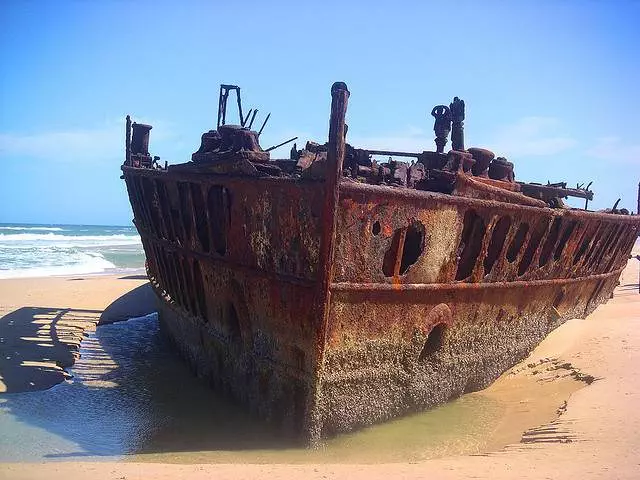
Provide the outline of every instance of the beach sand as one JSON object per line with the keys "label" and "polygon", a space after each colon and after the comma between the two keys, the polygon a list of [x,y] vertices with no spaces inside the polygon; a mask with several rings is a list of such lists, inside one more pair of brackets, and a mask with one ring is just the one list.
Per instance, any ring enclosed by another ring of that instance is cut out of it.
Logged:
{"label": "beach sand", "polygon": [[89,276],[0,279],[0,392],[10,393],[45,389],[65,380],[64,368],[71,366],[75,361],[85,330],[93,330],[98,323],[107,323],[147,314],[155,310],[154,296],[145,275],[97,275]]}
{"label": "beach sand", "polygon": [[[0,478],[20,480],[33,478],[64,479],[84,478],[129,479],[156,478],[218,479],[259,478],[282,479],[296,478],[313,479],[347,478],[362,479],[391,478],[490,478],[495,479],[584,478],[640,478],[640,295],[638,291],[638,273],[640,262],[632,258],[623,274],[614,297],[585,320],[572,320],[551,333],[526,360],[507,372],[484,393],[502,399],[516,398],[526,414],[506,415],[489,445],[490,453],[434,459],[418,463],[306,465],[266,464],[179,464],[128,462],[5,463],[0,465]],[[64,372],[55,362],[65,366],[72,362],[84,328],[94,328],[98,321],[107,322],[145,314],[153,307],[151,294],[143,279],[136,277],[99,276],[93,277],[0,280],[1,336],[14,338],[13,345],[0,344],[3,354],[8,351],[33,363],[28,368],[12,359],[0,361],[7,391],[19,391],[48,387],[64,378]],[[534,401],[526,395],[539,395],[542,390],[551,397],[545,401]],[[548,391],[530,387],[537,384],[565,385]],[[578,389],[566,381],[569,377],[590,385]],[[14,332],[8,331],[7,316],[13,323]],[[561,415],[557,417],[555,404],[560,407]],[[506,446],[492,451],[498,444]],[[27,382],[18,378],[26,375]],[[639,253],[637,243],[634,255]]]}

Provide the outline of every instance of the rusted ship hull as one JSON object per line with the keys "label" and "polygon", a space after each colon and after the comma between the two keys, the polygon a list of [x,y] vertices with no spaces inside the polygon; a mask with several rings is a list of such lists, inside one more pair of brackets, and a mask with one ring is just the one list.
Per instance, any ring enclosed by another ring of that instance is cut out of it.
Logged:
{"label": "rusted ship hull", "polygon": [[347,93],[334,91],[326,176],[321,179],[247,176],[123,166],[124,177],[147,259],[147,272],[157,296],[161,325],[201,377],[257,415],[312,443],[321,438],[440,404],[467,392],[483,388],[527,354],[552,330],[569,318],[583,317],[609,298],[637,236],[640,217],[538,207],[408,189],[362,184],[342,178],[344,116]]}

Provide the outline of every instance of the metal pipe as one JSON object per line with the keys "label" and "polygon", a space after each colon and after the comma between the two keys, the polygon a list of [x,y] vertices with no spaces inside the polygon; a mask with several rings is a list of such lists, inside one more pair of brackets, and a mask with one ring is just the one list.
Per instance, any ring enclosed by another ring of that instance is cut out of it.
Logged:
{"label": "metal pipe", "polygon": [[239,114],[239,118],[241,119],[243,118],[241,100],[240,89],[241,88],[236,86],[235,89],[236,89],[237,101],[238,108]]}
{"label": "metal pipe", "polygon": [[275,149],[287,144],[298,139],[298,137],[296,136],[279,144],[268,148],[269,149],[267,149],[263,151],[268,152]]}
{"label": "metal pipe", "polygon": [[[250,130],[252,126],[258,112],[258,109],[256,109],[253,111],[253,115],[250,122],[249,123],[248,127]],[[247,119],[248,117],[250,115],[247,115]]]}
{"label": "metal pipe", "polygon": [[259,137],[268,121],[270,117],[271,113],[269,113],[265,119],[258,133],[258,137]]}
{"label": "metal pipe", "polygon": [[398,156],[403,157],[408,157],[419,158],[423,153],[403,152],[394,151],[378,150],[374,150],[362,149],[372,155]]}
{"label": "metal pipe", "polygon": [[226,107],[228,92],[225,85],[221,85],[220,87],[219,100],[218,111],[217,128],[225,124]]}
{"label": "metal pipe", "polygon": [[250,109],[247,114],[246,118],[243,119],[242,117],[240,118],[241,126],[244,127],[251,114],[253,110],[254,109]]}

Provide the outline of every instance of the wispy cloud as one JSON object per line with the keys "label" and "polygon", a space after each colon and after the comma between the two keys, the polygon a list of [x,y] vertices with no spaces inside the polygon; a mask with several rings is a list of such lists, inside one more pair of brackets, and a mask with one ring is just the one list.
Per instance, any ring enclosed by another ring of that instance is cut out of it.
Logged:
{"label": "wispy cloud", "polygon": [[371,136],[347,135],[347,141],[353,146],[359,148],[365,148],[379,150],[387,150],[417,152],[421,152],[425,150],[430,150],[434,148],[433,137],[433,132],[427,132],[420,128],[413,126],[408,126],[404,131],[394,132],[376,136]]}
{"label": "wispy cloud", "polygon": [[569,135],[563,132],[563,125],[558,119],[550,117],[525,117],[512,124],[501,127],[486,145],[499,155],[518,157],[523,156],[540,156],[555,155],[571,149],[577,145],[577,141]]}
{"label": "wispy cloud", "polygon": [[586,154],[591,157],[615,163],[620,163],[636,165],[640,165],[640,144],[626,144],[620,137],[614,136],[599,137],[593,146],[586,150]]}
{"label": "wispy cloud", "polygon": [[[0,157],[14,157],[35,158],[61,162],[90,161],[98,161],[124,156],[124,119],[110,122],[101,126],[89,129],[72,129],[64,131],[49,131],[25,134],[17,133],[0,133]],[[166,139],[168,135],[165,128],[154,129],[154,140]]]}

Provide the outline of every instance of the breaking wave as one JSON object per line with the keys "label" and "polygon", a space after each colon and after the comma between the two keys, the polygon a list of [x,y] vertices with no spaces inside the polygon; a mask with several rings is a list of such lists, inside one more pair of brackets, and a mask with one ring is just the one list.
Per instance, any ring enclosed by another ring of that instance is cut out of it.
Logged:
{"label": "breaking wave", "polygon": [[0,279],[7,278],[40,277],[62,275],[71,275],[95,273],[103,273],[108,270],[116,269],[116,265],[105,259],[103,255],[98,253],[94,253],[74,252],[76,253],[64,255],[64,259],[53,256],[43,260],[39,266],[34,266],[22,268],[9,269],[5,270],[0,268]]}
{"label": "breaking wave", "polygon": [[0,230],[19,231],[64,231],[64,229],[60,227],[34,227],[12,226],[0,226]]}
{"label": "breaking wave", "polygon": [[34,226],[0,225],[0,278],[30,277],[115,272],[142,268],[144,264],[144,256],[140,238],[133,227],[106,227],[79,225],[49,226]]}
{"label": "breaking wave", "polygon": [[111,235],[62,235],[54,233],[39,234],[31,233],[5,234],[0,232],[0,246],[5,243],[13,244],[18,243],[22,244],[29,243],[33,243],[41,245],[48,244],[59,246],[96,246],[119,245],[132,245],[141,243],[140,237],[137,235],[115,234]]}

